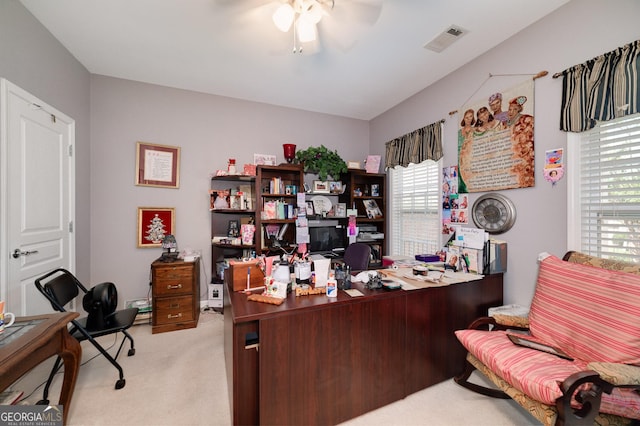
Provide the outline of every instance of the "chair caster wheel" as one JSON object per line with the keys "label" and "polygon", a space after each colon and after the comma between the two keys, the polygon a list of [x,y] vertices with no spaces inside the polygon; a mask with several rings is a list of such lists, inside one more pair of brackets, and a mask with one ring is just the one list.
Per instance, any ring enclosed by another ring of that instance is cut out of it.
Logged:
{"label": "chair caster wheel", "polygon": [[49,400],[45,399],[43,399],[36,402],[36,405],[49,405]]}
{"label": "chair caster wheel", "polygon": [[115,389],[121,389],[125,386],[126,382],[125,379],[120,379],[116,382]]}
{"label": "chair caster wheel", "polygon": [[135,355],[135,348],[131,348],[130,350],[129,348],[128,355],[128,356],[132,356]]}

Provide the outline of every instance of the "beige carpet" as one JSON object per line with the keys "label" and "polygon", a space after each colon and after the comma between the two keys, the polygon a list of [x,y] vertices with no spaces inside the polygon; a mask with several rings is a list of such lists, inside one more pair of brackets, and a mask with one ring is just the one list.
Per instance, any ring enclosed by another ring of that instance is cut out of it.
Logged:
{"label": "beige carpet", "polygon": [[[197,328],[153,335],[149,325],[133,326],[132,331],[136,346],[136,355],[128,358],[125,351],[120,357],[126,380],[126,387],[120,390],[114,390],[117,372],[101,355],[91,359],[98,352],[87,342],[83,342],[83,361],[69,414],[69,425],[231,425],[224,364],[223,341],[223,316],[212,312],[203,312]],[[448,380],[389,405],[344,423],[349,426],[364,425],[462,425],[466,426],[535,425],[540,424],[512,401],[494,399],[473,393]],[[28,394],[45,380],[51,364],[46,362],[12,386]],[[50,399],[56,402],[62,377],[58,374]],[[27,400],[33,403],[42,397],[41,386]],[[100,341],[106,348],[114,343],[113,337],[103,337]],[[118,348],[113,346],[110,351],[113,355]]]}

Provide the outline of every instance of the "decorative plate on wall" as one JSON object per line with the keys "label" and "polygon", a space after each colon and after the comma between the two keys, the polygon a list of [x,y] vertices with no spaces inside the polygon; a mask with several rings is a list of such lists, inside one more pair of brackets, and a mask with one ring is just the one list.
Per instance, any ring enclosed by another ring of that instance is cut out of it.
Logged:
{"label": "decorative plate on wall", "polygon": [[472,217],[476,226],[483,229],[492,234],[499,234],[507,231],[514,225],[516,218],[516,209],[512,202],[506,197],[498,193],[487,193],[478,198],[474,203],[472,209]]}

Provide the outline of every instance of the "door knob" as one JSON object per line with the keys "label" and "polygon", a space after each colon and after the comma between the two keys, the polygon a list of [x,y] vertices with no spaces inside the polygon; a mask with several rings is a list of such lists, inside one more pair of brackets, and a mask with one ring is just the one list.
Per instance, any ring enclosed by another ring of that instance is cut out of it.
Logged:
{"label": "door knob", "polygon": [[12,255],[14,259],[15,258],[19,258],[21,256],[27,256],[29,255],[38,253],[38,250],[26,251],[20,251],[20,249],[15,249]]}

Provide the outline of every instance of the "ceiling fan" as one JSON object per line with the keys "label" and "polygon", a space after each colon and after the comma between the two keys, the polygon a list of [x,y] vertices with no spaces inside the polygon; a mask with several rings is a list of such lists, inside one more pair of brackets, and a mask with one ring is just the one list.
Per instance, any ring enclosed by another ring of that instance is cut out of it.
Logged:
{"label": "ceiling fan", "polygon": [[[330,46],[345,52],[353,47],[362,31],[363,27],[375,24],[381,14],[382,0],[241,0],[233,0],[234,6],[240,8],[244,1],[247,13],[251,3],[253,7],[268,8],[271,20],[263,18],[259,25],[268,25],[274,30],[286,33],[291,33],[293,45],[291,52],[311,54],[319,52],[321,48]],[[228,4],[230,0],[218,0]],[[260,6],[255,5],[260,2]]]}

